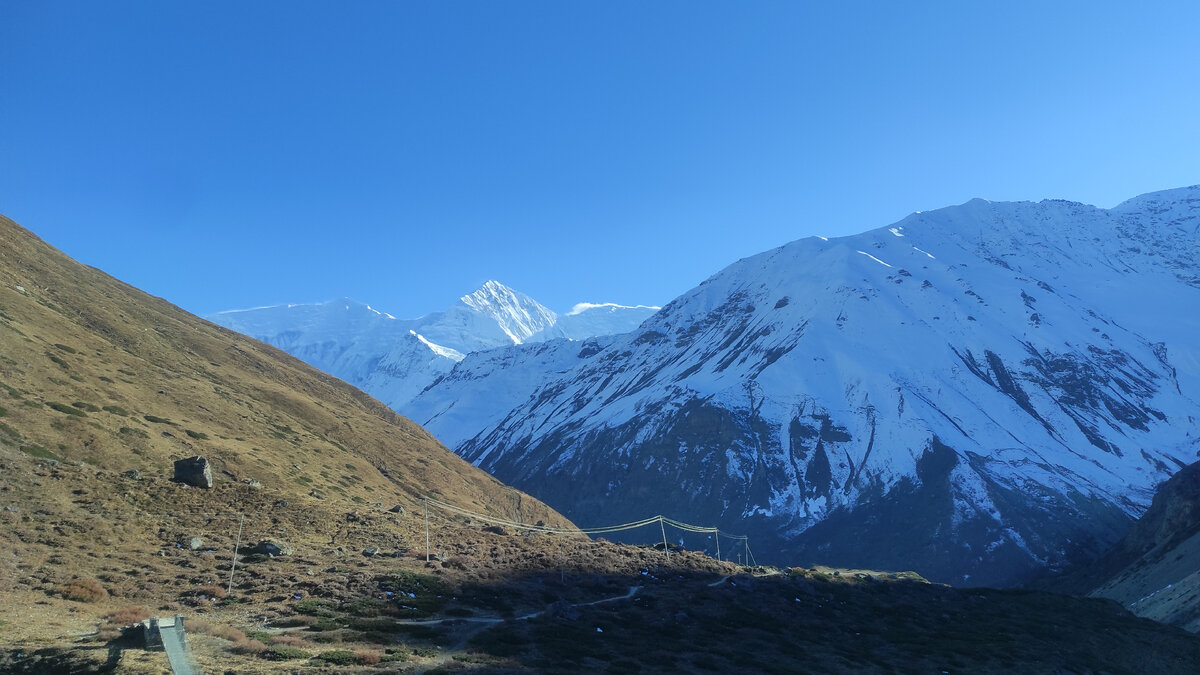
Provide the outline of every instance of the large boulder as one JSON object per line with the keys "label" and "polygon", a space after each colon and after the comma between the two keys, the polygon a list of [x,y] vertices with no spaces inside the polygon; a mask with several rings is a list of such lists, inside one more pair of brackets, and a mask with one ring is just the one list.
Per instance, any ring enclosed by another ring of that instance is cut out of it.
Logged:
{"label": "large boulder", "polygon": [[185,484],[208,489],[212,487],[213,483],[211,465],[205,457],[197,455],[174,462],[174,480]]}

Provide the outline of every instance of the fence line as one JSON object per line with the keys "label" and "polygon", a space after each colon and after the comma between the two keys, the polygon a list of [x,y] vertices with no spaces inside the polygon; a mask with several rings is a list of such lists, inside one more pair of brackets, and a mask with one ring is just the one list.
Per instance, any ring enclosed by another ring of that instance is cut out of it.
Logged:
{"label": "fence line", "polygon": [[704,534],[713,534],[716,543],[718,560],[723,560],[720,550],[720,538],[724,537],[742,542],[745,549],[748,562],[754,559],[748,545],[748,535],[735,535],[723,532],[716,527],[705,527],[679,521],[660,515],[626,523],[590,528],[560,528],[543,525],[531,525],[495,516],[481,514],[429,497],[425,495],[426,520],[427,561],[431,554],[429,542],[428,507],[431,505],[449,512],[487,522],[520,530],[550,534],[580,534],[591,535],[606,534],[635,529],[658,523],[662,531],[664,550],[670,554],[665,532],[665,524],[683,531]]}

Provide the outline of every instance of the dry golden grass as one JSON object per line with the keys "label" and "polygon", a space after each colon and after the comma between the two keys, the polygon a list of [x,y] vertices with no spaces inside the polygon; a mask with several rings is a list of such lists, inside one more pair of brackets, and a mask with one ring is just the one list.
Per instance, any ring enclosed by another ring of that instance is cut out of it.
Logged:
{"label": "dry golden grass", "polygon": [[[379,567],[399,559],[366,560],[359,554],[367,545],[401,555],[425,544],[421,497],[424,493],[471,510],[525,521],[567,524],[559,514],[459,459],[418,426],[359,391],[271,347],[209,323],[63,255],[11,221],[0,216],[0,597],[0,645],[32,645],[94,630],[106,614],[135,602],[165,617],[180,611],[243,615],[256,606],[327,587],[338,593],[350,593],[360,566]],[[235,575],[235,597],[222,599],[239,526],[241,547],[266,539],[281,540],[296,549],[286,561],[242,562]],[[215,486],[208,491],[171,482],[173,460],[198,454],[212,462]],[[436,552],[462,541],[463,524],[434,514],[431,537]],[[201,550],[189,550],[192,536],[204,540]],[[418,568],[424,561],[410,556],[407,564]]]}
{"label": "dry golden grass", "polygon": [[95,580],[86,578],[77,578],[58,586],[56,592],[66,599],[79,602],[94,603],[107,599],[109,595],[103,586]]}

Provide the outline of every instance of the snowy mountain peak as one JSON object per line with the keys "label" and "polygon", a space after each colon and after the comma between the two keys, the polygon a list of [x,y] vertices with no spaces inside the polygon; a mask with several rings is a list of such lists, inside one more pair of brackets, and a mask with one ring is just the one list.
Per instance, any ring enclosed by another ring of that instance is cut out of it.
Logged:
{"label": "snowy mountain peak", "polygon": [[347,297],[314,304],[293,304],[221,312],[207,317],[214,322],[280,348],[314,366],[359,387],[401,412],[413,397],[450,370],[468,354],[511,347],[524,342],[541,342],[557,338],[581,339],[630,331],[658,309],[652,307],[581,303],[573,314],[560,317],[528,296],[492,279],[445,310],[413,319],[400,319]]}
{"label": "snowy mountain peak", "polygon": [[554,324],[557,319],[557,315],[528,296],[493,280],[489,280],[473,293],[462,296],[459,302],[474,311],[485,315],[493,319],[515,344],[520,344],[535,333]]}

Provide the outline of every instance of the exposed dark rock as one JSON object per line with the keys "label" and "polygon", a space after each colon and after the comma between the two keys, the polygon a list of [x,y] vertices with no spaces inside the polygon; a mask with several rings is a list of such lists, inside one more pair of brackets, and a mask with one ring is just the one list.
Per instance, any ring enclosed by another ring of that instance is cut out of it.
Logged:
{"label": "exposed dark rock", "polygon": [[243,552],[249,555],[258,554],[271,556],[273,557],[293,554],[294,548],[278,541],[264,540],[249,548]]}
{"label": "exposed dark rock", "polygon": [[209,462],[205,457],[198,455],[174,461],[174,480],[185,484],[208,489],[212,487],[213,481],[211,466]]}

